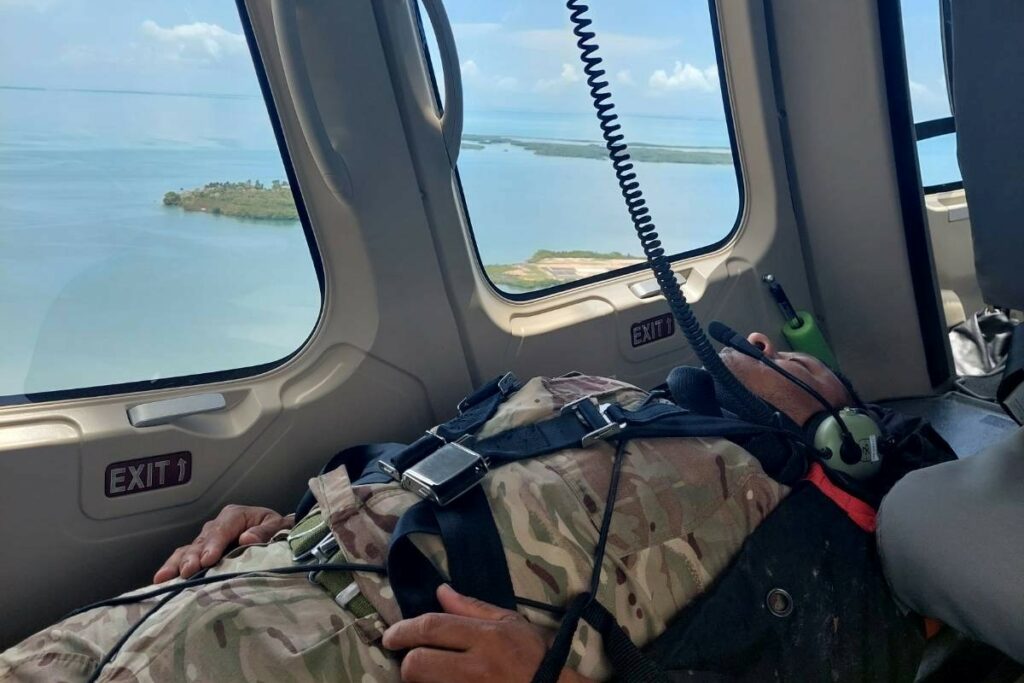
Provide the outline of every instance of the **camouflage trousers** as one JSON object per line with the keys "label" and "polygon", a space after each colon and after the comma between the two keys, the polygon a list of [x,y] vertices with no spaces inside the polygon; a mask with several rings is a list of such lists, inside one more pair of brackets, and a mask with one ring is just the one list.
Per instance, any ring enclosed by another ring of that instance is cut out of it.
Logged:
{"label": "camouflage trousers", "polygon": [[[379,645],[384,628],[402,617],[386,577],[362,573],[354,576],[357,587],[376,612],[358,619],[303,574],[283,576],[258,574],[185,591],[149,618],[102,674],[105,681],[230,680],[345,681],[398,681],[398,659]],[[661,633],[676,614],[707,587],[737,553],[744,540],[786,494],[786,489],[766,476],[755,459],[730,441],[716,438],[662,438],[628,443],[597,596],[640,647]],[[511,464],[491,472],[482,482],[502,541],[516,596],[562,607],[587,587],[610,478],[614,447],[601,444]],[[0,681],[84,681],[108,649],[155,603],[155,599],[136,604],[98,609],[69,619],[35,635],[0,656]],[[310,481],[310,488],[347,562],[384,563],[391,533],[402,513],[420,499],[394,484],[354,485],[341,468]],[[587,394],[632,407],[647,398],[644,392],[615,380],[580,376],[534,379],[508,400],[482,429],[481,437],[552,417],[566,403]],[[287,542],[236,549],[213,572],[256,571],[292,563]],[[612,674],[597,633],[583,623],[574,640],[569,665],[584,675],[603,680]],[[438,538],[424,535],[413,540],[445,575],[448,561]],[[530,622],[553,629],[558,624],[548,611],[520,608]]]}

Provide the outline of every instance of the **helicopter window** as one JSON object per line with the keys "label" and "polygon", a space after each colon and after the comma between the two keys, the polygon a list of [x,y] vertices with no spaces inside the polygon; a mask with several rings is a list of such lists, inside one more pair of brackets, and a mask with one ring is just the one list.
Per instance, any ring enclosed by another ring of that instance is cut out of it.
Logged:
{"label": "helicopter window", "polygon": [[0,2],[0,319],[3,327],[0,366],[0,401],[13,402],[154,388],[234,377],[267,369],[296,351],[310,335],[321,310],[318,265],[293,196],[290,167],[282,157],[235,3],[118,0],[98,13],[91,2]]}
{"label": "helicopter window", "polygon": [[[480,260],[490,281],[509,298],[526,298],[643,267],[641,255],[601,138],[564,3],[536,0],[485,4],[472,0],[447,0],[445,4],[458,46],[464,95],[465,126],[457,173]],[[692,0],[658,3],[657,11],[638,12],[630,3],[598,3],[591,8],[616,105],[654,219],[669,254],[682,258],[718,248],[730,238],[738,223],[742,201],[740,178],[709,3]],[[440,63],[429,22],[421,20],[432,65]]]}
{"label": "helicopter window", "polygon": [[902,0],[902,14],[907,66],[910,82],[910,91],[918,142],[918,155],[923,185],[926,192],[938,192],[962,188],[956,148],[955,122],[951,109],[947,75],[949,48],[947,13],[943,8],[948,6],[948,0]]}

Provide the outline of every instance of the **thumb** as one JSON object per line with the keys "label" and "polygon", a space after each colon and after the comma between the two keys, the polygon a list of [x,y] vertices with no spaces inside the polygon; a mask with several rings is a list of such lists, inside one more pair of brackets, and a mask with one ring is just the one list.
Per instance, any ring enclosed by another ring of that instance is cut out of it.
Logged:
{"label": "thumb", "polygon": [[436,591],[437,598],[446,613],[469,618],[494,621],[514,619],[519,617],[517,612],[501,608],[494,605],[475,598],[463,595],[447,584],[442,584]]}

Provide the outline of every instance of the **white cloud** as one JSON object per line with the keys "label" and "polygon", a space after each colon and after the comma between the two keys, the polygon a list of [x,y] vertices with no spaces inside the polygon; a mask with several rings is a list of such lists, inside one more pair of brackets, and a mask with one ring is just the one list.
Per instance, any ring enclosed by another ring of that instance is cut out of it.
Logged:
{"label": "white cloud", "polygon": [[927,86],[921,83],[910,80],[909,83],[909,87],[912,94],[918,96],[931,96],[931,91]]}
{"label": "white cloud", "polygon": [[671,74],[662,69],[655,70],[648,79],[648,84],[653,91],[658,92],[693,90],[711,92],[718,88],[718,77],[717,66],[712,65],[702,70],[689,63],[684,64],[676,60]]}
{"label": "white cloud", "polygon": [[506,76],[496,78],[494,83],[495,87],[500,90],[505,90],[512,91],[517,90],[519,86],[519,82],[516,77]]}
{"label": "white cloud", "polygon": [[452,24],[452,30],[456,37],[458,42],[470,39],[493,35],[502,30],[502,24],[495,22],[457,22]]}
{"label": "white cloud", "polygon": [[461,64],[461,72],[464,82],[474,89],[487,90],[516,90],[519,84],[518,79],[512,76],[492,75],[484,72],[473,59],[466,59]]}
{"label": "white cloud", "polygon": [[616,81],[620,84],[630,86],[635,84],[632,75],[631,71],[628,69],[624,69],[617,72],[616,77]]}
{"label": "white cloud", "polygon": [[247,49],[245,38],[242,34],[231,32],[216,24],[201,22],[177,25],[167,28],[162,27],[152,20],[145,20],[141,26],[141,31],[158,49],[162,56],[174,61],[202,62],[209,63],[221,61],[226,58],[246,53]]}
{"label": "white cloud", "polygon": [[539,79],[535,84],[535,90],[543,92],[559,91],[569,84],[579,82],[582,78],[580,71],[575,65],[568,63],[563,63],[560,74],[557,78]]}
{"label": "white cloud", "polygon": [[[521,48],[547,52],[567,50],[573,54],[577,51],[576,38],[569,29],[535,29],[515,32],[509,36],[510,43]],[[637,35],[602,32],[599,37],[602,53],[628,54],[645,53],[672,48],[678,44],[678,39],[666,39]]]}

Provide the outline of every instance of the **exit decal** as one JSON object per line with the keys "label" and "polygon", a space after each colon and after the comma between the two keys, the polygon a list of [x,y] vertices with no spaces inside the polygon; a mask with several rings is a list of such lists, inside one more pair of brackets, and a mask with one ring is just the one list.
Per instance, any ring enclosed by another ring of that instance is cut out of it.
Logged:
{"label": "exit decal", "polygon": [[192,473],[192,455],[186,451],[152,457],[115,462],[107,466],[105,473],[105,495],[110,498],[182,485],[190,481]]}
{"label": "exit decal", "polygon": [[635,323],[631,327],[631,343],[634,348],[641,346],[672,336],[675,331],[675,322],[672,314],[668,313]]}

